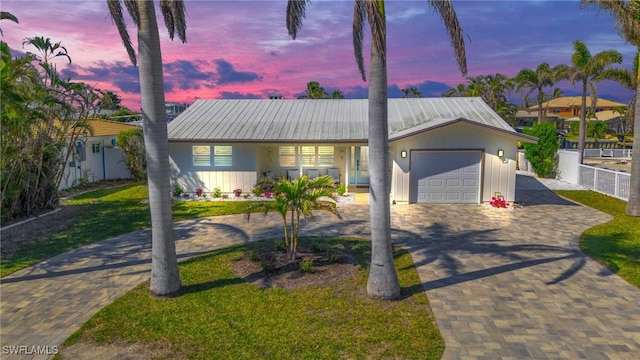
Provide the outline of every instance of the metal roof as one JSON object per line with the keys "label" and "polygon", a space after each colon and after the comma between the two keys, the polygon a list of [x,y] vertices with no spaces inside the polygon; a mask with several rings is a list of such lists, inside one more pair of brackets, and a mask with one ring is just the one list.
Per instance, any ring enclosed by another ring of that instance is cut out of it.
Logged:
{"label": "metal roof", "polygon": [[[256,100],[234,99],[218,99],[216,100],[198,100],[168,125],[168,136],[170,141],[280,142],[366,142],[368,138],[368,99],[266,99]],[[446,125],[453,122],[464,121],[519,137],[527,138],[513,129],[479,97],[467,97],[463,98],[398,98],[388,99],[388,115],[390,140]]]}

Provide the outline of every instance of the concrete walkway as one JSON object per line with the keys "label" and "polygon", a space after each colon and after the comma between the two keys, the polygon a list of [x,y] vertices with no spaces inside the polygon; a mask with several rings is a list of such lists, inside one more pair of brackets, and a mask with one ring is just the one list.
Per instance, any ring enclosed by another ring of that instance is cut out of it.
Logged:
{"label": "concrete walkway", "polygon": [[[445,359],[485,358],[490,359],[557,358],[632,359],[640,352],[640,291],[579,252],[577,244],[579,233],[611,218],[607,215],[559,198],[531,179],[520,180],[517,200],[524,205],[517,210],[496,210],[477,205],[396,205],[392,207],[393,239],[410,250],[446,343]],[[116,237],[60,255],[1,279],[0,288],[2,359],[48,358],[29,355],[8,355],[6,346],[53,346],[58,345],[100,309],[148,278],[150,243],[149,231],[144,230]],[[279,217],[258,215],[248,224],[243,216],[222,216],[182,222],[176,225],[178,255],[182,259],[226,246],[280,236],[281,226]],[[342,209],[344,220],[321,214],[315,222],[304,224],[303,233],[307,235],[369,235],[368,206],[352,206]]]}

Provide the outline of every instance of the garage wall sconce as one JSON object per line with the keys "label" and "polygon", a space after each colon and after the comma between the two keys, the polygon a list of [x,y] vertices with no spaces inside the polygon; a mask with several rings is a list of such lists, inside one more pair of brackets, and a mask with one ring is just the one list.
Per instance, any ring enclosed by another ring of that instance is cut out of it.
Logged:
{"label": "garage wall sconce", "polygon": [[406,158],[407,156],[407,151],[403,150],[402,152],[401,150],[401,158]]}
{"label": "garage wall sconce", "polygon": [[497,156],[501,158],[505,157],[504,156],[504,151],[503,149],[499,149],[497,153]]}

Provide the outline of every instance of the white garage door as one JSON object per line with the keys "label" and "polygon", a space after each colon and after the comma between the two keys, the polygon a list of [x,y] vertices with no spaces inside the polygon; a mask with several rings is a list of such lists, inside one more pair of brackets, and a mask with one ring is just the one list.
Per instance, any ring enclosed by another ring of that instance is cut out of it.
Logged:
{"label": "white garage door", "polygon": [[480,195],[480,173],[481,151],[413,151],[411,155],[411,197],[410,201],[420,203],[479,203]]}

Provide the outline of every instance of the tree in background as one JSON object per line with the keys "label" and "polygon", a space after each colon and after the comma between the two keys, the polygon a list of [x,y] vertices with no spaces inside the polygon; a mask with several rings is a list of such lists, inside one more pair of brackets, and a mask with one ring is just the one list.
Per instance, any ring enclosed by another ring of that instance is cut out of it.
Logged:
{"label": "tree in background", "polygon": [[587,127],[587,136],[592,138],[596,141],[605,137],[608,130],[608,125],[603,121],[589,121]]}
{"label": "tree in background", "polygon": [[597,82],[612,78],[612,74],[615,70],[609,68],[613,64],[618,64],[622,63],[622,55],[617,51],[612,49],[602,51],[592,56],[588,48],[584,42],[578,40],[573,43],[574,52],[571,58],[572,66],[562,65],[558,65],[558,78],[567,79],[572,85],[579,84],[581,93],[581,100],[579,134],[578,149],[579,163],[583,164],[583,159],[587,129],[587,124],[586,120],[587,112],[586,100],[588,92],[591,97],[591,110],[595,111],[597,99]]}
{"label": "tree in background", "polygon": [[[181,286],[177,262],[173,224],[170,191],[168,142],[161,49],[156,19],[154,2],[142,0],[133,1],[107,0],[111,17],[117,27],[131,61],[135,66],[138,60],[141,91],[148,179],[149,199],[152,228],[152,256],[150,292],[158,296],[167,296],[177,292]],[[160,6],[169,35],[172,41],[176,32],[182,43],[186,42],[186,29],[184,4],[182,0],[168,1],[160,1]],[[138,57],[133,49],[123,16],[122,1],[138,30]]]}
{"label": "tree in background", "polygon": [[548,63],[541,63],[535,70],[529,69],[523,69],[514,77],[515,87],[515,91],[518,93],[524,93],[523,97],[528,98],[531,94],[535,93],[536,100],[538,107],[538,123],[542,122],[545,118],[543,115],[543,104],[545,100],[548,100],[548,96],[544,93],[544,88],[554,86],[556,82],[560,80],[561,72],[562,68],[557,66],[552,68]]}
{"label": "tree in background", "polygon": [[100,108],[104,110],[117,110],[121,108],[121,97],[113,91],[101,91],[102,95],[102,98],[100,102]]}
{"label": "tree in background", "polygon": [[405,88],[401,89],[404,98],[422,98],[423,96],[422,92],[417,88],[415,87],[407,87],[409,88]]}
{"label": "tree in background", "polygon": [[60,42],[54,43],[48,38],[37,36],[25,39],[24,45],[32,46],[37,49],[36,53],[28,52],[24,57],[12,58],[7,44],[0,41],[0,83],[1,143],[0,172],[3,180],[0,195],[2,207],[1,217],[3,221],[35,214],[58,205],[58,188],[69,160],[82,154],[85,137],[93,133],[86,119],[95,112],[98,96],[96,91],[86,84],[61,79],[56,71],[55,61],[58,57],[70,62],[70,57]]}
{"label": "tree in background", "polygon": [[108,116],[108,120],[109,119],[120,122],[125,122],[140,121],[141,119],[141,115],[125,107],[119,109],[115,111],[110,115]]}
{"label": "tree in background", "polygon": [[316,81],[311,81],[307,83],[307,87],[304,95],[298,96],[298,99],[345,99],[344,94],[341,90],[337,89],[330,94]]}
{"label": "tree in background", "polygon": [[333,99],[345,99],[344,93],[341,90],[337,89],[333,91],[331,97]]}
{"label": "tree in background", "polygon": [[513,80],[502,74],[498,73],[494,75],[483,75],[476,77],[466,77],[468,84],[459,84],[455,87],[448,90],[441,96],[446,97],[480,97],[497,113],[510,124],[514,123],[516,113],[517,109],[516,105],[508,101],[508,94],[513,90]]}
{"label": "tree in background", "polygon": [[[400,287],[394,264],[391,242],[390,205],[390,188],[391,182],[389,164],[387,73],[386,38],[386,18],[384,1],[354,0],[353,40],[356,62],[363,80],[366,82],[363,52],[364,22],[368,20],[372,38],[371,43],[368,98],[369,106],[369,115],[370,203],[372,255],[367,286],[367,292],[370,297],[382,299],[394,299],[400,295]],[[458,20],[450,1],[428,0],[427,4],[440,16],[444,23],[454,49],[460,70],[466,77],[466,61],[464,41]],[[308,1],[289,0],[287,8],[287,29],[294,40],[302,24]]]}
{"label": "tree in background", "polygon": [[530,161],[536,174],[541,178],[553,177],[555,168],[555,156],[559,146],[557,138],[556,128],[555,124],[545,122],[534,124],[533,128],[527,128],[523,129],[524,133],[538,138],[538,144],[523,143],[526,158]]}
{"label": "tree in background", "polygon": [[[633,109],[634,127],[634,136],[633,147],[636,154],[640,148],[640,102],[638,98],[640,94],[640,72],[637,65],[640,52],[640,0],[622,1],[583,0],[581,4],[585,5],[594,4],[602,10],[609,12],[615,19],[615,28],[620,36],[636,47],[635,73],[636,99]],[[632,161],[629,199],[627,205],[626,214],[632,216],[640,216],[640,156],[633,156]]]}

